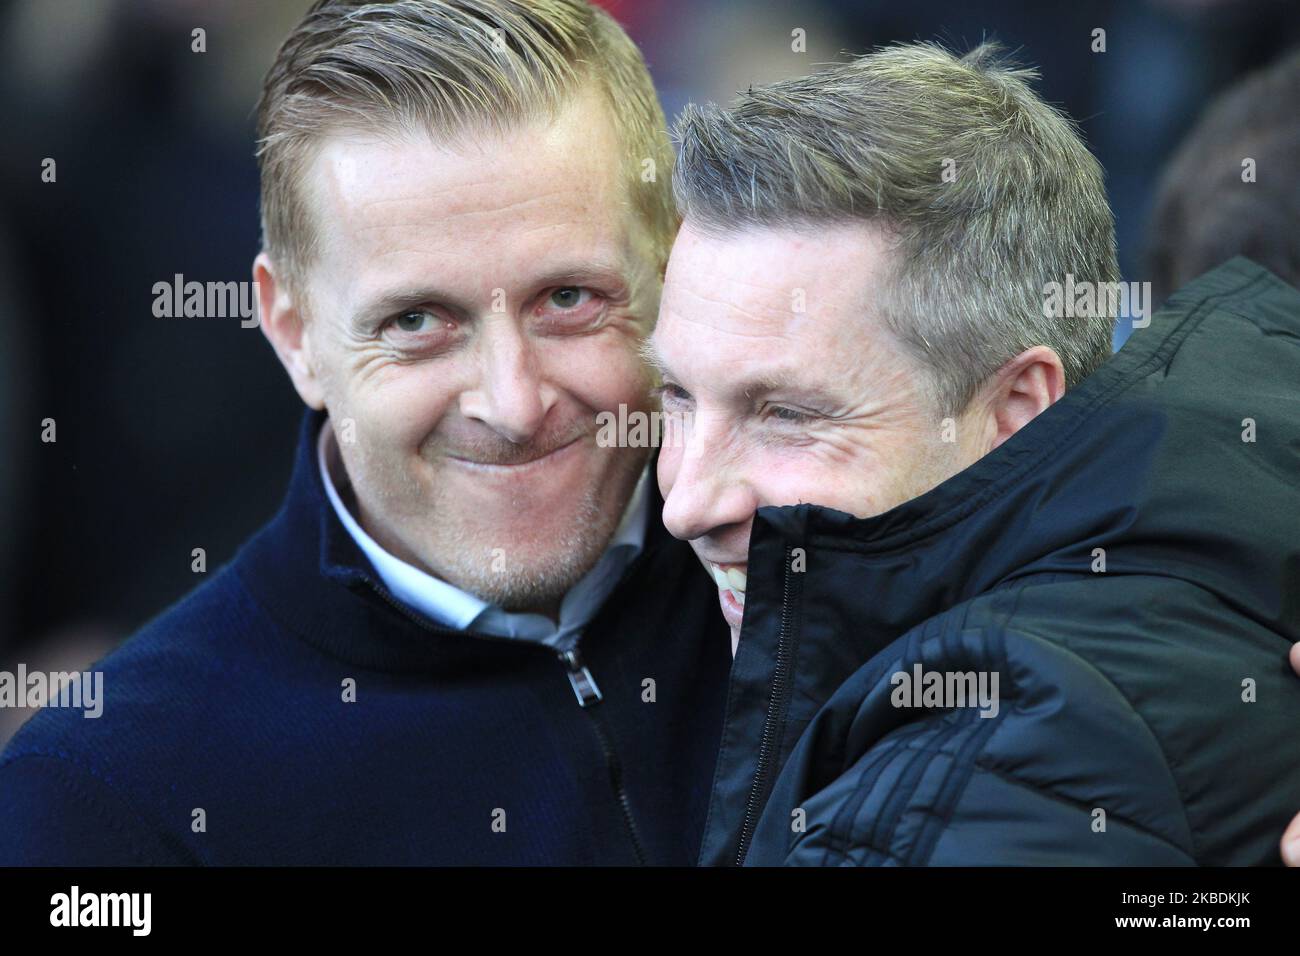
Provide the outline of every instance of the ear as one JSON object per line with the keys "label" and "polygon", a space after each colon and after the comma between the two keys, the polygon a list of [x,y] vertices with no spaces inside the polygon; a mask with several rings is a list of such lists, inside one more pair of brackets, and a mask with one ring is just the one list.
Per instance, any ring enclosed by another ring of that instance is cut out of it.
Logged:
{"label": "ear", "polygon": [[305,404],[318,411],[324,407],[323,391],[312,361],[310,337],[305,327],[301,312],[282,277],[277,278],[276,267],[268,254],[264,250],[256,258],[253,265],[253,277],[258,294],[262,330],[289,374],[295,388]]}
{"label": "ear", "polygon": [[1011,359],[995,373],[985,403],[991,421],[994,427],[990,451],[998,447],[1061,397],[1066,389],[1063,365],[1057,353],[1047,346],[1034,346]]}

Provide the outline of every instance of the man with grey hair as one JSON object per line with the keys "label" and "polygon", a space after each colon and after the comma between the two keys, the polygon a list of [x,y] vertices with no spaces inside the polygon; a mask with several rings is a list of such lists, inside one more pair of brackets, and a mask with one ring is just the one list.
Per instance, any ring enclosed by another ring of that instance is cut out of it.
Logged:
{"label": "man with grey hair", "polygon": [[[675,186],[684,221],[670,259],[658,323],[645,352],[661,374],[664,408],[690,424],[657,461],[668,529],[691,544],[717,590],[736,654],[702,862],[716,864],[1275,864],[1278,838],[1300,794],[1300,755],[1292,744],[1300,691],[1285,662],[1300,632],[1300,513],[1294,495],[1300,468],[1300,293],[1254,263],[1238,258],[1186,288],[1111,358],[1117,266],[1101,171],[1070,123],[987,45],[959,58],[934,45],[904,45],[747,93],[732,108],[696,107],[683,114]],[[1269,758],[1266,774],[1239,763],[1244,742]]]}

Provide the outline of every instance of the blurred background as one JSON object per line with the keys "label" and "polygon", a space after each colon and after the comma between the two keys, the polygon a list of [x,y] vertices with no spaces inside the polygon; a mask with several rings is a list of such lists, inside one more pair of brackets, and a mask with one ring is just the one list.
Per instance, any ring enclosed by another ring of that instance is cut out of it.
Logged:
{"label": "blurred background", "polygon": [[[0,180],[0,669],[64,670],[84,667],[198,583],[191,551],[203,547],[210,573],[275,512],[286,489],[301,405],[259,329],[241,327],[239,319],[161,319],[153,316],[154,284],[176,275],[203,282],[247,281],[259,240],[253,109],[263,76],[281,40],[309,5],[308,0],[0,0],[0,102],[5,110]],[[670,119],[688,100],[727,100],[747,86],[811,71],[820,64],[888,42],[937,39],[961,50],[997,38],[1041,72],[1040,93],[1075,117],[1107,173],[1125,280],[1145,280],[1148,218],[1162,166],[1215,93],[1300,44],[1300,2],[1292,0],[1086,0],[1044,5],[996,0],[606,0],[644,52]],[[29,713],[0,709],[0,746]],[[44,420],[54,419],[57,441],[41,441]],[[194,28],[205,30],[205,52],[192,51]],[[1097,28],[1105,30],[1105,53],[1092,52]],[[806,50],[792,50],[793,30],[804,30]],[[55,181],[42,181],[47,159],[55,159]]]}

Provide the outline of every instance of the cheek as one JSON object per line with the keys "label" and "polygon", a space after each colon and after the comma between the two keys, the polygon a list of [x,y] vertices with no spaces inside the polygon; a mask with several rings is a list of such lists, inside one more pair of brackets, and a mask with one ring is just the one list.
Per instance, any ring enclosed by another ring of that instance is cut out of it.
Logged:
{"label": "cheek", "polygon": [[590,409],[616,411],[621,404],[630,410],[648,411],[651,407],[649,392],[652,384],[650,374],[636,352],[638,341],[620,334],[548,342],[546,356],[548,368],[547,376],[554,385]]}
{"label": "cheek", "polygon": [[389,370],[382,379],[352,380],[340,408],[342,415],[355,418],[359,440],[364,433],[367,445],[373,447],[417,449],[435,428],[455,402],[456,394],[446,381],[453,376],[434,372],[431,366],[413,365]]}
{"label": "cheek", "polygon": [[820,505],[858,514],[871,497],[872,475],[866,461],[848,462],[841,456],[826,456],[813,449],[770,449],[761,454],[747,456],[748,481],[762,505],[783,506],[804,503]]}
{"label": "cheek", "polygon": [[756,477],[756,487],[764,504],[777,505],[793,505],[801,503],[810,503],[835,507],[839,507],[843,497],[840,487],[841,477],[834,468],[811,457],[771,461]]}
{"label": "cheek", "polygon": [[708,576],[712,579],[713,575],[711,568],[711,564],[704,556],[700,554],[700,550],[703,546],[705,539],[698,539],[690,542],[693,553],[695,553],[698,563]]}
{"label": "cheek", "polygon": [[857,448],[850,464],[839,466],[832,475],[827,475],[826,487],[831,490],[827,504],[859,517],[871,517],[892,509],[934,485],[928,476],[934,471],[928,434],[906,430],[872,436],[872,440]]}

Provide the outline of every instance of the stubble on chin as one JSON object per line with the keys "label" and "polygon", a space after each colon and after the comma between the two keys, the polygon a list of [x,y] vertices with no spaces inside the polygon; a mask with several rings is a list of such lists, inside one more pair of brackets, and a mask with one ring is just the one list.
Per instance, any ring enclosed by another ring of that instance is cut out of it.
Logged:
{"label": "stubble on chin", "polygon": [[444,514],[456,514],[448,535],[441,536],[437,549],[442,562],[441,578],[511,612],[556,604],[599,560],[617,529],[645,462],[645,455],[621,449],[604,481],[592,480],[559,526],[541,530],[524,528],[510,541],[494,544],[487,542],[482,531],[463,512],[453,512],[455,502],[440,502]]}
{"label": "stubble on chin", "polygon": [[[390,553],[436,577],[508,611],[532,610],[553,605],[597,563],[614,535],[648,456],[642,449],[608,449],[604,452],[615,456],[613,463],[590,480],[553,528],[522,527],[514,517],[526,504],[522,499],[511,502],[499,527],[489,528],[437,478],[438,468],[421,458],[396,467],[390,458],[362,452],[355,457],[366,475],[362,480],[366,499],[377,504],[381,514],[362,508],[368,532]],[[400,535],[385,531],[387,527],[404,529]]]}

